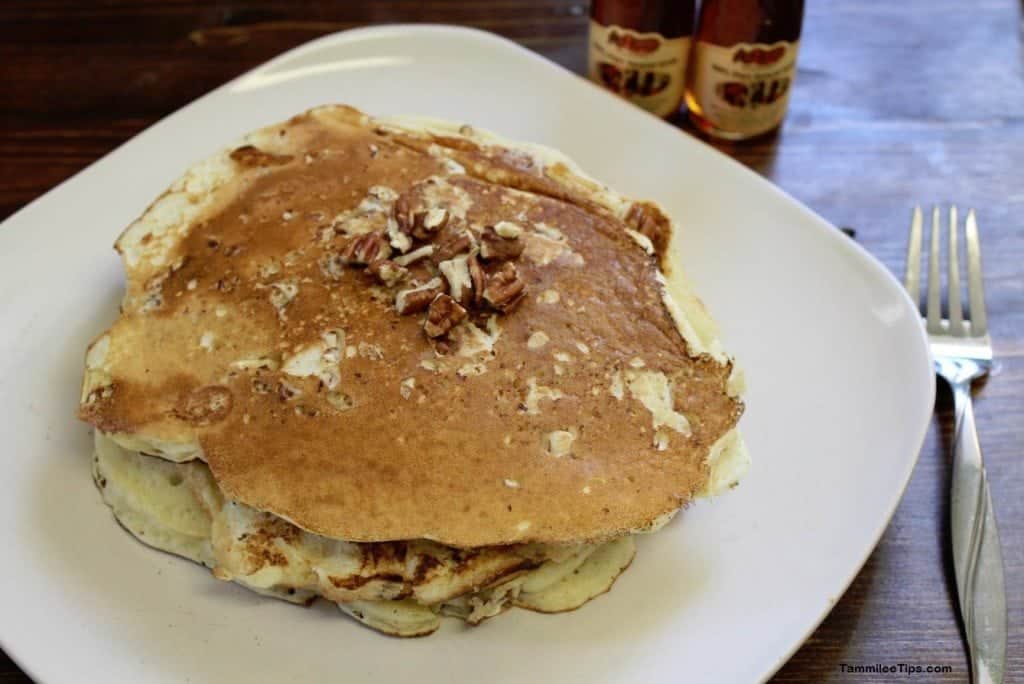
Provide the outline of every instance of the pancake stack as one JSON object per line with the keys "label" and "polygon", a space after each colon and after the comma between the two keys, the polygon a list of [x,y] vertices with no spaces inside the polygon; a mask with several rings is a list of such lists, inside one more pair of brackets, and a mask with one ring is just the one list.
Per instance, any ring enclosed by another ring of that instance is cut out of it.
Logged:
{"label": "pancake stack", "polygon": [[297,604],[323,597],[373,629],[400,636],[429,635],[447,615],[475,624],[514,606],[545,612],[572,610],[607,590],[634,557],[633,535],[657,530],[694,498],[725,491],[745,472],[747,456],[736,426],[742,411],[742,377],[720,346],[714,324],[671,259],[675,226],[655,204],[625,198],[589,178],[558,152],[445,122],[417,119],[375,119],[346,106],[325,106],[256,132],[186,172],[117,241],[128,281],[119,318],[88,349],[79,416],[95,427],[94,479],[119,522],[144,543],[204,564],[218,577]]}

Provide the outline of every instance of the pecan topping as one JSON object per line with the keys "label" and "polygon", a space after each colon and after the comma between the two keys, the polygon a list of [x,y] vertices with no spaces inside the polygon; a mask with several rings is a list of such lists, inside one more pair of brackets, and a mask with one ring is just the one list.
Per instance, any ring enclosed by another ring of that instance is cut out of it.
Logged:
{"label": "pecan topping", "polygon": [[393,209],[398,228],[405,233],[422,240],[428,239],[435,233],[441,230],[448,224],[449,214],[444,207],[426,207],[419,201],[412,200],[406,195],[402,195],[396,201]]}
{"label": "pecan topping", "polygon": [[404,254],[412,247],[412,241],[411,237],[402,231],[396,219],[392,216],[387,219],[387,236],[389,240],[389,244],[397,251]]}
{"label": "pecan topping", "polygon": [[430,304],[424,326],[424,331],[429,338],[437,338],[446,335],[453,327],[467,317],[467,310],[451,297],[445,294],[438,294]]}
{"label": "pecan topping", "polygon": [[517,235],[510,238],[504,237],[498,233],[495,227],[489,226],[484,229],[480,237],[480,256],[486,260],[510,260],[519,257],[524,249],[524,245]]}
{"label": "pecan topping", "polygon": [[394,262],[402,266],[407,266],[421,259],[431,256],[435,246],[428,244],[395,258]]}
{"label": "pecan topping", "polygon": [[486,274],[477,257],[474,253],[467,258],[467,264],[473,295],[472,302],[477,305],[481,303],[486,282]]}
{"label": "pecan topping", "polygon": [[375,261],[388,258],[391,253],[391,246],[382,234],[378,232],[371,232],[357,237],[350,241],[345,247],[341,254],[341,259],[343,263],[351,265],[367,265]]}
{"label": "pecan topping", "polygon": [[434,278],[424,284],[398,292],[395,301],[396,311],[402,315],[416,313],[427,309],[430,304],[436,297],[444,292],[444,281],[440,278]]}
{"label": "pecan topping", "polygon": [[515,265],[510,262],[505,262],[502,266],[488,277],[483,292],[483,299],[495,309],[504,312],[511,310],[521,301],[525,294],[525,283],[519,275]]}
{"label": "pecan topping", "polygon": [[671,231],[670,221],[656,205],[646,202],[635,202],[630,208],[625,218],[626,224],[648,238],[652,243],[658,256],[663,255],[667,247]]}
{"label": "pecan topping", "polygon": [[398,197],[393,206],[393,215],[399,229],[406,234],[411,233],[414,217],[412,204],[408,195],[403,194]]}
{"label": "pecan topping", "polygon": [[380,259],[368,264],[367,271],[377,278],[380,282],[388,286],[394,286],[406,279],[409,274],[409,270],[393,261],[385,259]]}
{"label": "pecan topping", "polygon": [[451,340],[444,338],[432,338],[430,340],[433,350],[437,356],[445,356],[451,354],[454,350],[454,346]]}
{"label": "pecan topping", "polygon": [[435,207],[427,211],[424,215],[422,221],[422,226],[424,230],[430,233],[436,232],[444,228],[448,221],[449,216],[446,209],[439,207]]}
{"label": "pecan topping", "polygon": [[464,255],[439,263],[439,269],[447,281],[451,297],[463,305],[468,305],[473,300],[473,287],[468,264],[469,255]]}
{"label": "pecan topping", "polygon": [[[425,218],[428,214],[418,214],[415,221],[411,232],[412,236],[420,240],[430,240],[433,234],[440,230],[441,224],[440,223],[431,228],[427,228],[425,222]],[[446,217],[444,223],[447,223]],[[445,212],[445,218],[447,215]]]}
{"label": "pecan topping", "polygon": [[447,261],[464,252],[470,251],[475,244],[472,236],[467,230],[461,230],[436,245],[431,255],[431,259],[434,264],[439,266],[441,262]]}

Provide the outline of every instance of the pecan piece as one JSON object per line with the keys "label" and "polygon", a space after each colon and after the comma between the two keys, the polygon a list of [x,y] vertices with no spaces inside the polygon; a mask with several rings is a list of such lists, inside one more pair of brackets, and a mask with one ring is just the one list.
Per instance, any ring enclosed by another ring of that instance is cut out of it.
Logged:
{"label": "pecan piece", "polygon": [[412,251],[395,258],[394,262],[401,266],[407,266],[432,255],[434,251],[434,245],[427,244]]}
{"label": "pecan piece", "polygon": [[406,279],[409,275],[409,270],[393,261],[386,259],[380,259],[368,264],[367,271],[377,278],[383,284],[389,286],[394,286]]}
{"label": "pecan piece", "polygon": [[430,256],[433,263],[439,266],[441,262],[447,261],[464,252],[470,251],[473,247],[475,243],[471,234],[465,230],[461,230],[436,245]]}
{"label": "pecan piece", "polygon": [[427,336],[431,338],[436,338],[444,336],[456,325],[466,318],[467,310],[447,294],[438,294],[430,304],[423,329]]}
{"label": "pecan piece", "polygon": [[447,225],[449,218],[449,213],[444,207],[433,207],[425,212],[419,222],[419,226],[426,235],[417,235],[417,237],[426,238],[432,233],[435,233],[441,230]]}
{"label": "pecan piece", "polygon": [[444,281],[440,278],[434,278],[424,284],[398,292],[395,301],[396,311],[401,315],[416,313],[427,309],[435,297],[444,292]]}
{"label": "pecan piece", "polygon": [[515,265],[510,262],[505,262],[502,266],[488,277],[483,292],[483,299],[494,308],[503,312],[510,311],[525,297],[525,283],[519,275]]}
{"label": "pecan piece", "polygon": [[468,263],[469,255],[461,255],[449,260],[441,262],[438,267],[447,282],[451,297],[463,305],[468,305],[473,300],[473,286]]}
{"label": "pecan piece", "polygon": [[478,305],[481,303],[486,282],[486,274],[477,257],[474,253],[467,258],[467,263],[472,289],[472,303]]}
{"label": "pecan piece", "polygon": [[391,247],[386,238],[380,232],[371,232],[354,238],[346,245],[341,254],[341,261],[348,265],[367,265],[375,261],[388,258],[391,253]]}
{"label": "pecan piece", "polygon": [[625,218],[626,224],[648,238],[652,243],[658,256],[663,255],[667,247],[671,231],[671,222],[656,205],[648,202],[635,202],[630,208]]}
{"label": "pecan piece", "polygon": [[445,337],[440,338],[434,338],[430,339],[433,350],[437,356],[446,356],[452,353],[455,348],[453,342],[449,339]]}
{"label": "pecan piece", "polygon": [[418,239],[425,240],[444,228],[449,223],[449,212],[443,207],[438,206],[430,207],[424,206],[422,202],[410,199],[408,195],[402,195],[396,201],[393,208],[394,217],[399,230]]}
{"label": "pecan piece", "polygon": [[401,230],[397,221],[393,216],[388,218],[386,231],[389,243],[394,249],[403,254],[407,252],[412,246],[412,240],[410,236]]}
{"label": "pecan piece", "polygon": [[[487,226],[483,231],[480,237],[480,256],[486,260],[510,260],[518,258],[524,250],[524,245],[516,233],[512,238],[502,236],[493,226]],[[513,234],[509,231],[502,231],[508,234]],[[500,221],[499,225],[507,223]]]}
{"label": "pecan piece", "polygon": [[401,230],[407,233],[411,230],[413,218],[413,209],[412,204],[407,194],[401,194],[395,201],[393,207],[393,216]]}

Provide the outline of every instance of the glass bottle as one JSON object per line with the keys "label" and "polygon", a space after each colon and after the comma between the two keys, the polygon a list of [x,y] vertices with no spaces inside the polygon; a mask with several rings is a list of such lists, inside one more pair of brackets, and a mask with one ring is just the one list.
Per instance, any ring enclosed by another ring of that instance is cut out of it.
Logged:
{"label": "glass bottle", "polygon": [[591,7],[588,72],[593,81],[661,117],[669,117],[679,110],[684,94],[687,61],[689,56],[695,11],[695,0],[593,0]]}
{"label": "glass bottle", "polygon": [[771,133],[780,126],[785,115],[795,75],[804,6],[803,0],[704,0],[700,11],[687,79],[686,100],[691,119],[698,128],[712,136],[730,140],[742,140]]}

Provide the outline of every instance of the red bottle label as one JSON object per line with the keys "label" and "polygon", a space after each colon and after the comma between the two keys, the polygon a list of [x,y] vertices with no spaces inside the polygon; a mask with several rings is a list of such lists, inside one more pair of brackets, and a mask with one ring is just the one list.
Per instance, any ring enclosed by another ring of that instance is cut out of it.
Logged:
{"label": "red bottle label", "polygon": [[617,26],[604,26],[592,20],[590,30],[589,77],[597,83],[655,114],[664,117],[672,114],[679,108],[684,92],[686,67],[691,39],[687,36],[671,39],[657,33],[640,33]]}
{"label": "red bottle label", "polygon": [[742,43],[727,47],[697,41],[694,51],[692,71],[691,97],[695,98],[705,119],[720,129],[754,135],[768,131],[779,125],[785,115],[796,70],[796,60],[799,43],[782,41],[770,45]]}

